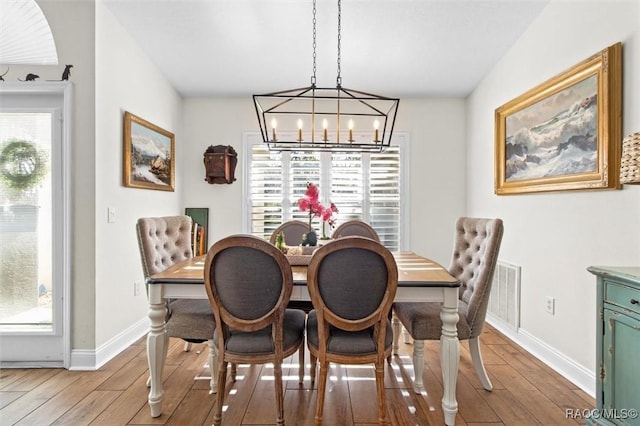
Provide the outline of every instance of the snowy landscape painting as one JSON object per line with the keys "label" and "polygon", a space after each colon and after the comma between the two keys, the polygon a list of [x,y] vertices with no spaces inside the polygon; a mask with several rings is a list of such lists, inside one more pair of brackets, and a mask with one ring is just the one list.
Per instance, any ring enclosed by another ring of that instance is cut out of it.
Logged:
{"label": "snowy landscape painting", "polygon": [[573,189],[619,188],[619,149],[616,143],[609,142],[619,140],[621,101],[621,45],[617,44],[608,48],[496,109],[496,151],[495,192],[500,195],[505,194]]}
{"label": "snowy landscape painting", "polygon": [[124,186],[171,191],[174,190],[175,163],[174,158],[174,134],[162,129],[128,112],[125,112],[124,129],[125,139]]}

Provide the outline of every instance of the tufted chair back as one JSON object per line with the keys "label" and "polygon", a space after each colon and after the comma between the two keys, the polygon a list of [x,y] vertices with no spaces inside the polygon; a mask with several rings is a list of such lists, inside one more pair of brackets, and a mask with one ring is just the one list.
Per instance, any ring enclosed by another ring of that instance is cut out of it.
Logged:
{"label": "tufted chair back", "polygon": [[490,289],[503,232],[503,223],[501,219],[487,219],[462,217],[457,220],[455,231],[456,235],[451,263],[449,269],[449,273],[459,279],[461,283],[459,299],[467,305],[466,317],[471,329],[471,338],[480,334],[488,305]]}
{"label": "tufted chair back", "polygon": [[165,270],[174,264],[193,257],[191,242],[192,219],[188,216],[176,216],[145,218],[138,219],[136,228],[144,274],[145,278]]}

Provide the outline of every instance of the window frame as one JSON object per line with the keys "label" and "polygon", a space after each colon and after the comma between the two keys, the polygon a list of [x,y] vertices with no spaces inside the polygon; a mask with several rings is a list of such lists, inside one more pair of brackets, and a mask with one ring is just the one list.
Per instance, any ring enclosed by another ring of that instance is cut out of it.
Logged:
{"label": "window frame", "polygon": [[[409,167],[410,149],[409,136],[407,132],[394,132],[392,141],[392,145],[400,146],[400,209],[399,230],[400,242],[399,251],[405,251],[409,250],[410,244],[409,238],[410,234],[410,209],[409,192],[410,172]],[[251,225],[250,170],[250,165],[252,158],[252,146],[258,144],[263,144],[261,137],[259,132],[243,132],[243,144],[242,148],[245,155],[242,156],[242,173],[243,177],[242,192],[243,201],[242,206],[242,227],[244,233],[250,234],[252,229]],[[331,161],[330,153],[323,153],[321,156],[321,161]],[[322,188],[330,187],[328,181],[319,182]],[[283,215],[286,215],[287,206],[283,206]],[[328,177],[323,177],[323,180],[328,180]],[[362,155],[370,155],[368,152]]]}

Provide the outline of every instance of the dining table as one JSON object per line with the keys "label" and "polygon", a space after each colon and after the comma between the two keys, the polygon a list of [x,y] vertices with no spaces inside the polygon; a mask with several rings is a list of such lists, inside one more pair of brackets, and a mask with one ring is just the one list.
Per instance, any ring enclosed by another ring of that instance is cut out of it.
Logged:
{"label": "dining table", "polygon": [[[393,253],[398,268],[398,285],[394,302],[441,302],[442,332],[440,342],[440,357],[443,380],[443,392],[442,405],[445,423],[450,426],[454,425],[457,410],[456,387],[460,352],[457,334],[459,280],[448,273],[446,269],[436,262],[415,253],[407,251]],[[150,387],[148,399],[152,417],[161,416],[164,393],[162,377],[168,342],[165,327],[166,299],[207,299],[204,283],[205,256],[198,256],[175,264],[164,271],[147,278],[150,328],[147,338],[147,352],[150,375],[149,383]],[[291,264],[294,286],[290,300],[295,301],[311,301],[306,285],[307,281],[307,265]],[[415,392],[421,394],[425,391],[422,382],[422,367],[424,363],[424,355],[421,345],[414,345],[413,357],[415,367],[413,385]],[[393,316],[393,328],[394,332],[393,353],[398,354],[401,323]]]}

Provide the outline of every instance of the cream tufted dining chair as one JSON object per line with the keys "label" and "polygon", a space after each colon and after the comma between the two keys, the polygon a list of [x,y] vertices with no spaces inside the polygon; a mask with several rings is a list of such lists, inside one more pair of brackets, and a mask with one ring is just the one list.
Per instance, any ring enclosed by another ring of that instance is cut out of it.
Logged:
{"label": "cream tufted dining chair", "polygon": [[[171,216],[167,217],[138,218],[136,228],[143,270],[145,278],[163,271],[175,264],[193,257],[191,241],[192,219],[188,216]],[[167,336],[179,338],[185,340],[185,351],[189,350],[189,343],[197,343],[208,342],[209,348],[209,363],[211,371],[210,392],[215,393],[217,389],[217,376],[215,370],[217,354],[212,340],[215,328],[214,315],[208,300],[176,299],[167,302],[166,326]]]}
{"label": "cream tufted dining chair", "polygon": [[[477,374],[485,390],[492,390],[492,385],[484,367],[480,351],[479,338],[482,331],[487,310],[493,274],[497,260],[503,232],[503,223],[501,219],[486,219],[462,217],[457,220],[456,224],[454,248],[449,273],[461,281],[458,306],[459,318],[457,325],[458,339],[468,340],[472,361]],[[395,314],[414,340],[414,383],[417,389],[422,389],[422,375],[424,360],[419,354],[423,354],[424,340],[440,340],[442,325],[440,317],[441,303],[421,302],[397,302],[393,307]]]}
{"label": "cream tufted dining chair", "polygon": [[353,220],[342,223],[333,231],[332,236],[334,239],[341,238],[347,236],[361,236],[366,237],[372,239],[377,242],[381,242],[379,236],[375,230],[368,223],[358,220]]}

